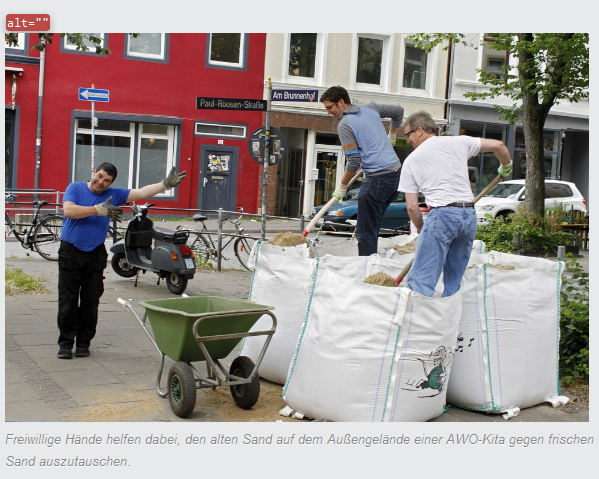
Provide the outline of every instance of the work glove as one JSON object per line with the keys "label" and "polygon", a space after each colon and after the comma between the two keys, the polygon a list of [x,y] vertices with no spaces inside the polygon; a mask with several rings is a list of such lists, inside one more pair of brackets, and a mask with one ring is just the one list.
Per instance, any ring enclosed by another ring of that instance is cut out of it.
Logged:
{"label": "work glove", "polygon": [[498,174],[505,178],[505,177],[509,176],[512,171],[513,163],[514,162],[511,162],[507,165],[500,165],[500,166],[497,171],[498,171]]}
{"label": "work glove", "polygon": [[123,209],[117,206],[112,205],[111,201],[113,197],[111,196],[104,202],[100,204],[94,205],[98,216],[103,216],[113,218],[117,218],[123,214]]}
{"label": "work glove", "polygon": [[345,196],[347,192],[348,186],[348,185],[339,184],[339,185],[335,191],[333,193],[331,197],[335,199],[335,202],[338,202],[342,200]]}
{"label": "work glove", "polygon": [[388,138],[391,146],[393,147],[396,145],[397,133],[398,132],[391,132],[391,129],[388,134]]}
{"label": "work glove", "polygon": [[186,177],[186,171],[181,172],[177,174],[175,172],[175,167],[173,167],[171,171],[167,177],[163,181],[164,186],[167,190],[178,186],[182,180]]}

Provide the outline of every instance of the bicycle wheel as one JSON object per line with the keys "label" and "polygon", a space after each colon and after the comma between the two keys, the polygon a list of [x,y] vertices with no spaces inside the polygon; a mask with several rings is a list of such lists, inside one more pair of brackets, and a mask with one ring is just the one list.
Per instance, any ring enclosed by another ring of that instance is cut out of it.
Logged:
{"label": "bicycle wheel", "polygon": [[193,242],[189,245],[190,249],[194,252],[196,263],[198,267],[206,267],[210,259],[216,260],[217,256],[217,252],[210,242],[203,234],[195,233],[196,237]]}
{"label": "bicycle wheel", "polygon": [[237,258],[242,266],[246,269],[250,270],[250,267],[248,265],[249,257],[256,240],[248,236],[244,236],[236,239],[234,246],[234,250]]}
{"label": "bicycle wheel", "polygon": [[58,261],[58,252],[61,241],[61,235],[64,218],[61,216],[49,216],[41,220],[35,228],[32,241],[37,252],[41,256],[45,259],[52,261]]}

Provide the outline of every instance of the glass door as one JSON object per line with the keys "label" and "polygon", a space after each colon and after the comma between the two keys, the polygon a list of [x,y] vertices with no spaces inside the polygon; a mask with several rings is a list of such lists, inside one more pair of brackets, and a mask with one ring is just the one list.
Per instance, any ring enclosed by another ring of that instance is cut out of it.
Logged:
{"label": "glass door", "polygon": [[329,201],[336,187],[337,181],[337,172],[339,164],[339,152],[335,151],[331,151],[317,150],[316,155],[316,166],[313,171],[313,175],[317,174],[317,178],[313,176],[314,186],[314,200],[313,207],[321,205]]}

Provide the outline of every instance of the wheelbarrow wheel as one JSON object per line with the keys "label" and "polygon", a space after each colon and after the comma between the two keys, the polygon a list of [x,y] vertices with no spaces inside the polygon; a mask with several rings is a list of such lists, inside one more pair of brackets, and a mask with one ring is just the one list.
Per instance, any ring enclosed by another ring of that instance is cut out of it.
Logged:
{"label": "wheelbarrow wheel", "polygon": [[[258,400],[260,392],[260,379],[257,373],[250,383],[238,385],[230,386],[231,393],[237,405],[243,409],[249,409],[255,405]],[[238,356],[231,365],[230,370],[230,374],[247,379],[251,374],[254,368],[254,364],[252,360],[245,356]]]}
{"label": "wheelbarrow wheel", "polygon": [[172,272],[167,274],[166,279],[166,284],[169,291],[174,294],[182,294],[185,290],[187,286],[188,282],[188,278],[181,274]]}
{"label": "wheelbarrow wheel", "polygon": [[181,362],[177,362],[170,368],[168,378],[168,395],[170,404],[173,411],[177,416],[184,418],[188,417],[194,409],[196,401],[196,392],[195,379],[191,368],[188,364]]}

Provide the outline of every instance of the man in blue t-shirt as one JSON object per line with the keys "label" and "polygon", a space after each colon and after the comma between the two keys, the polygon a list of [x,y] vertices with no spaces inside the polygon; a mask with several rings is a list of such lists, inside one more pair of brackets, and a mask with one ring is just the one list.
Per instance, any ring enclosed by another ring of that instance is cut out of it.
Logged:
{"label": "man in blue t-shirt", "polygon": [[72,345],[76,345],[75,357],[86,357],[90,355],[89,348],[96,331],[99,301],[104,291],[103,272],[107,264],[107,253],[104,245],[107,235],[111,218],[117,217],[124,211],[118,206],[132,201],[149,198],[163,191],[177,186],[186,177],[186,171],[176,174],[174,166],[164,181],[137,189],[124,189],[110,186],[117,177],[117,168],[109,163],[102,163],[94,170],[90,181],[73,183],[68,186],[63,197],[63,207],[65,218],[62,233],[58,264],[59,268],[58,289],[59,299],[57,324],[60,332],[58,342],[59,348],[58,359],[72,359]]}

